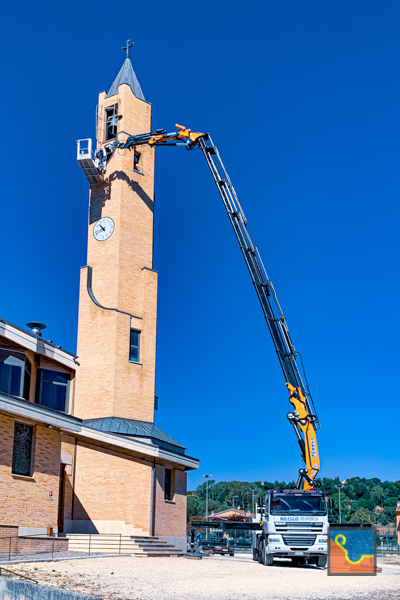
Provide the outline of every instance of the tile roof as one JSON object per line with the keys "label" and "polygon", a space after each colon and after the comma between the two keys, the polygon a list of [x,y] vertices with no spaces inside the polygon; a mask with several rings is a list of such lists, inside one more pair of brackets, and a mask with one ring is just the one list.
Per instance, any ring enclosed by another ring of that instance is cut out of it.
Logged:
{"label": "tile roof", "polygon": [[153,423],[130,419],[114,417],[107,417],[94,419],[84,420],[83,425],[97,430],[127,436],[133,436],[153,439],[157,445],[158,441],[168,446],[172,446],[171,450],[183,454],[186,448],[176,440],[163,431]]}

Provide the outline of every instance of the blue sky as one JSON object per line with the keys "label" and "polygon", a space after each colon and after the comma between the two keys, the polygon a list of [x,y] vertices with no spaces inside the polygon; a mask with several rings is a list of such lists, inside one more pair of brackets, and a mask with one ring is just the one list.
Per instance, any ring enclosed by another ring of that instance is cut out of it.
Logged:
{"label": "blue sky", "polygon": [[[80,2],[56,3],[45,0],[39,3],[17,2],[3,8],[0,42],[3,61],[2,210],[2,284],[0,315],[20,325],[35,319],[46,322],[48,338],[75,352],[77,323],[79,268],[86,263],[88,185],[76,161],[76,139],[94,136],[95,110],[98,92],[110,87],[124,59],[121,48],[128,37],[136,42],[131,57],[146,99],[153,104],[153,127],[173,129],[176,122],[213,135],[248,219],[250,234],[258,246],[285,313],[295,346],[302,352],[320,421],[321,475],[346,478],[356,475],[398,480],[398,401],[395,387],[399,369],[399,172],[400,4],[394,0],[321,0],[271,2],[204,0],[200,2]],[[285,417],[289,407],[284,380],[251,282],[223,207],[201,154],[177,149],[158,149],[156,162],[155,267],[159,272],[159,288],[156,392],[160,400],[156,423],[188,447],[188,454],[201,458],[201,471],[189,475],[190,489],[202,481],[202,473],[212,473],[216,479],[270,480],[295,478],[301,464],[294,435]]]}

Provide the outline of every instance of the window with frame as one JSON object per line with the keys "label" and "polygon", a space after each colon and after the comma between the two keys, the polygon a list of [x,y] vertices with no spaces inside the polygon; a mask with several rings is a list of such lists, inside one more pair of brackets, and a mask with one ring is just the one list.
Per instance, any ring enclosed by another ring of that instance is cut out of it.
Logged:
{"label": "window with frame", "polygon": [[9,350],[0,349],[0,392],[29,400],[29,395],[31,372],[31,365],[25,354]]}
{"label": "window with frame", "polygon": [[133,167],[133,171],[143,175],[141,163],[141,152],[135,148],[134,147]]}
{"label": "window with frame", "polygon": [[12,474],[17,475],[30,477],[32,470],[32,457],[33,435],[33,426],[16,422],[14,430],[13,456],[12,461]]}
{"label": "window with frame", "polygon": [[70,374],[65,372],[61,372],[42,368],[43,369],[38,369],[36,379],[36,391],[35,402],[39,404],[58,411],[65,412],[67,411],[67,403],[69,390]]}
{"label": "window with frame", "polygon": [[131,329],[130,334],[130,350],[129,359],[131,362],[135,362],[139,363],[140,361],[140,332],[135,330]]}
{"label": "window with frame", "polygon": [[167,500],[171,501],[172,499],[172,470],[167,468],[165,468],[164,485],[164,499]]}
{"label": "window with frame", "polygon": [[106,129],[105,134],[105,141],[107,141],[115,139],[117,135],[118,125],[118,106],[116,103],[115,105],[105,108],[105,125]]}

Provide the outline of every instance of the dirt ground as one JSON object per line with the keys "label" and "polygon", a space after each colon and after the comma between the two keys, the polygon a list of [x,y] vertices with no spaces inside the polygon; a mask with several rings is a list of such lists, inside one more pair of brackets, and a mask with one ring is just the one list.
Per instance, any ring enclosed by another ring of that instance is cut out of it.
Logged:
{"label": "dirt ground", "polygon": [[191,560],[183,558],[155,558],[119,557],[12,565],[12,570],[29,576],[44,584],[95,594],[106,600],[295,600],[342,600],[346,599],[379,600],[400,600],[400,556],[379,557],[378,564],[384,570],[375,576],[343,577],[327,577],[327,571],[313,566],[292,567],[290,561],[276,561],[272,567],[265,567],[251,560],[250,556],[237,554],[233,557],[214,556],[201,560]]}

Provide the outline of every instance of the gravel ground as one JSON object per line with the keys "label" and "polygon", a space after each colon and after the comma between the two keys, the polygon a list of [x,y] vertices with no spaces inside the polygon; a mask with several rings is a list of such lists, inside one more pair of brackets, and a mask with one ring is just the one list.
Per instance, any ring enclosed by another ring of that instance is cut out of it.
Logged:
{"label": "gravel ground", "polygon": [[285,561],[276,562],[273,567],[265,567],[253,562],[249,555],[239,554],[234,557],[213,556],[199,561],[182,558],[155,558],[121,557],[72,561],[13,565],[13,570],[33,577],[42,583],[99,595],[105,600],[231,600],[310,600],[342,600],[346,599],[379,600],[400,600],[400,557],[378,558],[378,565],[384,569],[374,577],[328,577],[326,570],[318,569],[314,566],[292,567],[290,563]]}

